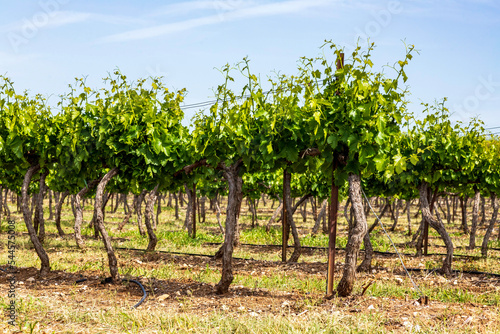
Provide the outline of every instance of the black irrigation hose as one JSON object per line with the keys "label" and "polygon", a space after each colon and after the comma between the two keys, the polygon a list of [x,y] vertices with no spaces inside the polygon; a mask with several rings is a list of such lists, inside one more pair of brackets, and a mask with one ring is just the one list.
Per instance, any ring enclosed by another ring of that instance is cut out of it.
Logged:
{"label": "black irrigation hose", "polygon": [[[184,253],[180,252],[173,252],[167,251],[155,250],[154,252],[169,254],[184,255],[193,256],[208,257],[212,258],[214,257],[213,255],[205,254]],[[120,247],[116,247],[116,249],[125,250],[129,250],[146,252],[148,250],[143,249],[131,248]]]}
{"label": "black irrigation hose", "polygon": [[[468,247],[466,246],[454,246],[455,249],[468,249]],[[500,251],[500,248],[496,248],[492,247],[491,248],[487,248],[487,250],[489,250]],[[446,247],[445,245],[433,245],[433,247],[443,248],[447,248]],[[476,248],[478,248],[477,246]]]}
{"label": "black irrigation hose", "polygon": [[[500,274],[484,272],[471,270],[472,271],[460,270],[452,270],[453,273],[458,274],[462,273],[466,274],[475,275],[484,275],[488,276],[499,277],[500,279]],[[424,272],[433,271],[433,270],[418,268],[407,268],[408,271],[419,272]]]}
{"label": "black irrigation hose", "polygon": [[[214,255],[206,254],[185,253],[181,252],[163,251],[159,250],[155,250],[154,252],[168,254],[182,255],[191,256],[205,257],[214,258]],[[130,248],[120,247],[116,247],[116,249],[123,250],[130,250],[137,251],[146,252],[148,251],[144,249]],[[258,261],[258,260],[246,258],[232,257],[234,259],[239,260],[254,261]]]}
{"label": "black irrigation hose", "polygon": [[[241,246],[245,246],[264,247],[282,247],[282,245],[266,244],[240,244]],[[327,247],[315,246],[301,246],[301,248],[306,249],[313,249],[324,250],[328,249]],[[207,245],[220,245],[220,243],[208,242],[204,244]],[[295,247],[292,245],[287,246],[290,248]],[[335,248],[338,250],[343,250],[343,248]]]}
{"label": "black irrigation hose", "polygon": [[[257,244],[240,244],[241,246],[264,247],[277,247],[281,248],[283,245],[275,245],[271,244],[267,245]],[[328,250],[328,247],[314,246],[301,246],[301,248],[305,249]],[[476,259],[480,259],[483,257],[479,256],[464,255],[458,254],[453,254],[454,257],[471,258]],[[374,253],[386,255],[397,255],[397,253],[392,252],[378,251],[374,250]],[[442,253],[428,253],[427,256],[445,256],[448,254]],[[408,253],[399,253],[406,256],[414,256],[414,254]],[[204,243],[207,245],[217,245],[220,243]],[[496,259],[500,259],[500,257],[495,257],[489,256],[488,258]],[[336,248],[336,250],[345,250],[345,248]],[[289,245],[288,248],[293,248],[293,245]],[[439,247],[443,247],[445,246],[433,245]],[[496,248],[488,248],[494,250]]]}
{"label": "black irrigation hose", "polygon": [[143,293],[143,296],[139,302],[132,307],[135,308],[136,308],[142,304],[145,300],[147,296],[146,290],[140,282],[136,280],[126,279],[122,279],[122,282],[131,282],[137,284],[141,289]]}
{"label": "black irrigation hose", "polygon": [[[142,304],[145,300],[147,296],[147,293],[144,287],[139,281],[130,279],[122,279],[122,282],[131,282],[137,284],[141,289],[143,293],[143,296],[139,302],[132,307],[132,308],[136,308]],[[80,283],[88,280],[86,279],[88,278],[84,278],[76,281],[76,283]],[[106,278],[103,283],[111,281],[111,278]]]}

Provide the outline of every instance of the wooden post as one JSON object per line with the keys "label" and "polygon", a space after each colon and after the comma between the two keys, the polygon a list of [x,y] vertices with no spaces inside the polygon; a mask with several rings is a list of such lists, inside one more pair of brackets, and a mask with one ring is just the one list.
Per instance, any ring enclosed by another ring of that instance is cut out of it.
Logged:
{"label": "wooden post", "polygon": [[328,224],[329,238],[328,259],[327,282],[327,296],[332,295],[333,291],[333,287],[335,267],[336,245],[337,222],[338,204],[338,188],[335,184],[334,173],[336,168],[335,164],[332,173],[331,200],[329,206]]}
{"label": "wooden post", "polygon": [[[338,186],[335,185],[335,179],[334,175],[337,168],[337,164],[336,157],[333,157],[332,175],[331,194],[331,199],[329,207],[328,223],[329,239],[328,258],[327,281],[327,290],[326,292],[327,296],[331,296],[333,293],[333,287],[335,268],[336,242],[337,227],[338,201]],[[342,68],[344,63],[344,53],[340,53],[340,57],[336,60],[336,68],[337,70]],[[337,95],[341,93],[336,92]]]}
{"label": "wooden post", "polygon": [[195,239],[196,237],[196,216],[197,204],[196,187],[196,183],[193,183],[193,190],[192,199],[193,203],[192,214],[193,225],[192,234],[192,238]]}
{"label": "wooden post", "polygon": [[287,249],[290,230],[290,227],[288,223],[287,217],[285,193],[285,189],[284,185],[286,182],[286,178],[288,178],[290,174],[286,173],[286,171],[284,168],[283,173],[283,197],[282,218],[282,262],[286,262],[287,260]]}

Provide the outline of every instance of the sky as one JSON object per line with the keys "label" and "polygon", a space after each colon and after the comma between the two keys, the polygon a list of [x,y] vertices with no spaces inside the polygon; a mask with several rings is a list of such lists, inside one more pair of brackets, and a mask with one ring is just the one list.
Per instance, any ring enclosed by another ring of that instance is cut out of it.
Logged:
{"label": "sky", "polygon": [[404,58],[405,45],[414,45],[419,52],[408,65],[409,110],[419,116],[423,109],[421,102],[433,103],[446,97],[453,120],[467,122],[473,117],[479,117],[492,132],[500,131],[500,0],[403,0],[399,1],[369,0],[201,0],[189,1],[129,0],[87,1],[67,0],[17,0],[3,1],[0,11],[0,73],[14,81],[16,90],[25,90],[48,97],[51,104],[57,103],[59,95],[67,93],[75,77],[85,77],[89,86],[99,88],[104,86],[102,79],[118,67],[131,80],[153,76],[164,76],[163,83],[171,89],[188,89],[184,109],[186,126],[198,109],[189,106],[196,103],[213,100],[215,88],[225,80],[218,70],[226,64],[234,65],[248,56],[252,72],[259,74],[263,81],[277,72],[290,75],[296,74],[299,58],[316,57],[328,51],[320,49],[326,39],[344,48],[347,58],[357,43],[364,47],[370,41],[376,45],[373,55],[374,67],[384,70],[389,77],[393,74],[388,66]]}

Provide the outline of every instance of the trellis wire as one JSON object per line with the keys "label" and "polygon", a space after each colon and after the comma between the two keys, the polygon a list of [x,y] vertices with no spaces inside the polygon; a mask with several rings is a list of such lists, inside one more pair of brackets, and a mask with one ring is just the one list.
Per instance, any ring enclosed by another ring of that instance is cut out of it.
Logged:
{"label": "trellis wire", "polygon": [[421,297],[425,297],[423,293],[414,281],[406,267],[401,256],[399,252],[385,228],[381,220],[376,213],[372,206],[363,189],[361,187],[361,190],[367,203],[372,211],[383,230],[386,235],[390,241],[394,249],[397,254],[404,269],[407,275],[412,283],[415,290],[419,293]]}

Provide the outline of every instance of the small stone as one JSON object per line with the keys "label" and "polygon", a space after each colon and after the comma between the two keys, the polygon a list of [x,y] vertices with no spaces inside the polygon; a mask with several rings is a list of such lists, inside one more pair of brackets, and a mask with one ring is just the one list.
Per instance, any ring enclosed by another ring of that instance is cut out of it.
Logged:
{"label": "small stone", "polygon": [[171,296],[167,295],[169,294],[164,294],[158,297],[158,301],[163,301]]}
{"label": "small stone", "polygon": [[31,283],[32,282],[36,281],[35,280],[35,278],[33,277],[31,277],[26,280],[26,281]]}
{"label": "small stone", "polygon": [[440,275],[437,279],[438,282],[442,284],[446,283],[448,280],[445,278],[441,276]]}
{"label": "small stone", "polygon": [[403,283],[403,279],[399,277],[395,277],[395,281],[399,284],[402,284]]}
{"label": "small stone", "polygon": [[259,316],[259,314],[255,312],[250,312],[249,315],[253,317],[255,317]]}
{"label": "small stone", "polygon": [[376,308],[372,305],[369,305],[367,309],[368,310],[372,310]]}
{"label": "small stone", "polygon": [[179,296],[181,295],[180,291],[176,291],[176,293],[175,294]]}
{"label": "small stone", "polygon": [[472,322],[473,318],[474,317],[471,316],[467,317],[468,318],[464,321],[463,325],[464,323],[464,325],[469,323]]}

